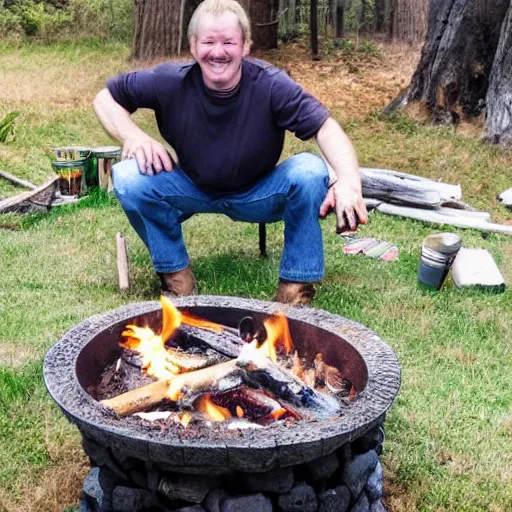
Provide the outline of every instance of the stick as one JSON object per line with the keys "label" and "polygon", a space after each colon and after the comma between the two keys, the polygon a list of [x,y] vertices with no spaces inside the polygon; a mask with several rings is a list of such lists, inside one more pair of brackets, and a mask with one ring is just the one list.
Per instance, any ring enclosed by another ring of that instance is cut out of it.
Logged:
{"label": "stick", "polygon": [[124,236],[119,232],[116,235],[117,262],[118,276],[119,286],[120,290],[124,290],[129,288],[129,273],[127,253],[126,248],[126,244]]}
{"label": "stick", "polygon": [[410,218],[427,222],[450,225],[458,227],[475,229],[483,231],[495,232],[512,235],[512,226],[493,223],[475,218],[458,216],[451,216],[445,215],[432,211],[421,209],[398,206],[385,203],[381,203],[377,208],[377,211],[387,214]]}
{"label": "stick", "polygon": [[442,207],[435,212],[437,213],[453,217],[453,216],[458,217],[466,217],[478,219],[482,221],[491,221],[491,217],[490,213],[481,211],[473,211],[463,210],[447,207]]}
{"label": "stick", "polygon": [[0,177],[2,177],[20,186],[30,189],[34,190],[37,189],[37,186],[30,182],[17,177],[5,171],[1,170],[0,171]]}

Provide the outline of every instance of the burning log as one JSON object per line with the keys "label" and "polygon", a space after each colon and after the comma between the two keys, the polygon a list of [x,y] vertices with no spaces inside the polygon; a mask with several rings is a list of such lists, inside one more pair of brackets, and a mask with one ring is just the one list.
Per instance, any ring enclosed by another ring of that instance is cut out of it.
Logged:
{"label": "burning log", "polygon": [[170,382],[166,380],[159,380],[139,388],[119,395],[113,398],[102,400],[100,403],[116,412],[119,416],[124,416],[143,411],[163,401],[167,396],[169,388]]}
{"label": "burning log", "polygon": [[307,385],[297,377],[285,369],[281,367],[265,356],[251,344],[245,346],[237,360],[237,364],[241,367],[246,369],[245,376],[247,377],[246,382],[250,385],[260,387],[268,390],[278,398],[281,398],[299,407],[314,407],[332,412],[338,411],[340,407],[336,399],[327,395],[322,394]]}

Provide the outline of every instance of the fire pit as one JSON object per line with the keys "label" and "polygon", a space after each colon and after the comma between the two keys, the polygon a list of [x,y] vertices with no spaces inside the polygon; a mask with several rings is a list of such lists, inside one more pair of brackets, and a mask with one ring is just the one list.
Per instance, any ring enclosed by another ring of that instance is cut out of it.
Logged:
{"label": "fire pit", "polygon": [[[95,392],[107,367],[119,359],[122,349],[118,343],[127,324],[152,327],[158,333],[162,322],[162,311],[159,302],[128,305],[93,317],[72,328],[47,354],[44,364],[44,377],[48,391],[66,415],[81,431],[84,449],[91,461],[92,468],[85,481],[82,509],[96,512],[131,511],[233,512],[244,509],[254,511],[314,512],[381,511],[382,471],[379,460],[384,438],[383,425],[386,413],[399,390],[400,370],[394,353],[377,335],[360,324],[326,312],[309,308],[290,308],[285,310],[291,336],[300,357],[310,365],[320,353],[325,363],[338,370],[351,385],[351,400],[342,401],[338,413],[319,417],[308,416],[296,421],[279,421],[256,428],[224,428],[207,422],[188,428],[176,423],[151,425],[134,416],[120,416],[98,401]],[[284,310],[281,304],[229,297],[197,296],[174,300],[179,310],[235,329],[244,317],[249,316],[262,323],[270,315]]]}

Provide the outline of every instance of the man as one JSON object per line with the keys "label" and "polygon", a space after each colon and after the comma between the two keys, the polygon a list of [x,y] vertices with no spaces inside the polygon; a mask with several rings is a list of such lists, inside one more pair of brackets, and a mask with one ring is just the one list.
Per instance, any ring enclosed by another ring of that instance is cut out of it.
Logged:
{"label": "man", "polygon": [[[248,59],[251,41],[249,20],[242,7],[234,0],[204,0],[194,13],[189,26],[188,36],[194,63],[169,62],[150,69],[112,77],[95,99],[94,106],[99,119],[109,133],[123,142],[123,161],[114,167],[114,190],[131,224],[149,249],[155,269],[161,279],[163,292],[173,295],[188,295],[196,292],[197,288],[182,235],[181,223],[195,213],[221,213],[237,220],[266,223],[284,220],[284,245],[275,300],[295,305],[309,303],[314,295],[313,283],[322,279],[324,272],[322,236],[318,217],[335,208],[338,231],[354,230],[359,222],[367,223],[367,215],[362,196],[357,158],[351,142],[323,105],[305,91],[284,72],[262,61]],[[276,166],[282,150],[286,129],[304,140],[314,137],[324,157],[336,175],[337,182],[330,188],[327,167],[323,159],[308,153],[293,156]],[[178,162],[173,162],[163,145],[141,130],[130,117],[137,108],[153,108],[161,135],[176,151]]]}

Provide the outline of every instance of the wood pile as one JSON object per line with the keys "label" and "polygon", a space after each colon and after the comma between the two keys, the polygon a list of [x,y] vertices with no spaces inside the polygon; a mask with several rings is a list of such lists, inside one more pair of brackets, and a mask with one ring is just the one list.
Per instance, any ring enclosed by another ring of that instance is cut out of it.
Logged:
{"label": "wood pile", "polygon": [[462,201],[462,191],[460,185],[452,185],[413,175],[383,169],[361,168],[363,196],[368,209],[375,209],[382,213],[424,221],[442,225],[446,224],[458,227],[475,229],[512,235],[512,226],[492,222],[490,214],[486,212],[477,211]]}

